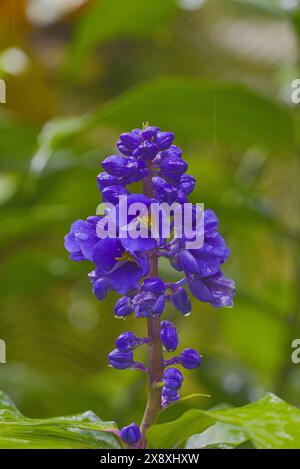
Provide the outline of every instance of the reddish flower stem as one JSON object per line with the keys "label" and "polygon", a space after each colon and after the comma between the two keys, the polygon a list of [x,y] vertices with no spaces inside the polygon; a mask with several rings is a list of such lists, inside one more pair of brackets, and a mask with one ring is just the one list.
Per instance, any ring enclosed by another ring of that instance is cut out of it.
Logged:
{"label": "reddish flower stem", "polygon": [[[156,419],[161,408],[161,383],[163,372],[163,362],[161,336],[161,328],[159,316],[154,318],[148,318],[149,360],[148,366],[149,374],[148,398],[142,422],[140,428],[142,436],[139,447],[144,448],[146,447],[146,430],[155,423]],[[155,250],[149,255],[150,268],[148,277],[157,277],[158,273],[158,258],[157,253]],[[149,176],[144,179],[143,188],[144,186],[144,193],[147,197],[152,198],[153,194],[151,171],[151,162],[148,163]]]}

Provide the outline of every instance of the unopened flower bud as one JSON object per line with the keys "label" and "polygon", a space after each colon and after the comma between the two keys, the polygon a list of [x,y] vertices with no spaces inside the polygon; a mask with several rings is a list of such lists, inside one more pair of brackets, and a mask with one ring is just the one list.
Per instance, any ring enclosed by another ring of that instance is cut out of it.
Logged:
{"label": "unopened flower bud", "polygon": [[120,179],[105,172],[101,172],[97,177],[97,181],[99,190],[101,191],[105,188],[114,185],[122,185]]}
{"label": "unopened flower bud", "polygon": [[188,202],[188,198],[186,194],[182,191],[184,190],[179,189],[177,193],[176,202],[180,203],[181,204],[187,203]]}
{"label": "unopened flower bud", "polygon": [[110,286],[106,278],[101,277],[97,277],[95,271],[92,271],[89,275],[91,281],[93,286],[93,292],[97,299],[101,301],[105,298],[107,294],[110,289]]}
{"label": "unopened flower bud", "polygon": [[177,401],[179,398],[180,397],[178,391],[165,386],[164,386],[162,390],[162,406],[164,407],[168,405],[169,403]]}
{"label": "unopened flower bud", "polygon": [[188,315],[191,311],[192,307],[191,306],[191,302],[186,290],[182,287],[178,287],[171,295],[170,297],[171,301],[177,310],[178,310],[184,315]]}
{"label": "unopened flower bud", "polygon": [[129,297],[125,296],[123,297],[122,297],[116,302],[114,312],[116,317],[121,318],[123,318],[130,315],[133,310],[132,305],[131,299]]}
{"label": "unopened flower bud", "polygon": [[122,440],[126,443],[130,445],[134,445],[135,444],[140,440],[141,436],[140,430],[137,424],[135,423],[131,423],[131,424],[122,428],[120,432],[120,436]]}
{"label": "unopened flower bud", "polygon": [[173,156],[181,158],[183,153],[181,149],[177,146],[175,145],[171,145],[168,149],[161,152],[161,155],[162,159],[169,158],[167,157]]}
{"label": "unopened flower bud", "polygon": [[165,288],[165,284],[161,278],[157,277],[152,277],[154,278],[148,278],[144,280],[143,286],[143,290],[148,291],[159,294],[164,292],[166,287]]}
{"label": "unopened flower bud", "polygon": [[175,186],[168,183],[161,177],[157,176],[156,176],[152,178],[152,182],[154,191],[155,198],[161,202],[166,202],[170,204],[172,204],[176,199],[178,195],[178,191],[176,187]]}
{"label": "unopened flower bud", "polygon": [[154,143],[146,141],[145,141],[135,149],[133,153],[133,156],[138,156],[144,159],[145,160],[150,160],[154,159],[157,154],[159,150],[158,146]]}
{"label": "unopened flower bud", "polygon": [[140,318],[143,317],[160,316],[164,310],[165,304],[165,298],[164,294],[156,294],[149,291],[140,291],[133,299],[133,307],[135,316]]}
{"label": "unopened flower bud", "polygon": [[131,351],[127,352],[122,352],[117,349],[116,349],[109,353],[109,361],[111,366],[117,369],[121,370],[130,368],[133,364],[134,363],[133,358],[133,354]]}
{"label": "unopened flower bud", "polygon": [[129,157],[127,161],[127,174],[124,179],[126,184],[129,184],[133,182],[137,182],[139,181],[148,175],[148,170],[146,165],[144,161],[142,160],[137,160],[136,158],[130,157]]}
{"label": "unopened flower bud", "polygon": [[187,369],[192,369],[200,367],[202,360],[202,358],[196,350],[187,348],[181,353],[180,358],[182,366]]}
{"label": "unopened flower bud", "polygon": [[188,169],[188,165],[182,158],[175,156],[171,156],[163,160],[160,167],[162,176],[167,178],[170,179],[176,178],[180,178],[184,172]]}
{"label": "unopened flower bud", "polygon": [[159,149],[160,150],[164,150],[170,147],[170,146],[173,142],[175,137],[174,133],[170,132],[161,132],[161,131],[157,133],[155,141]]}
{"label": "unopened flower bud", "polygon": [[169,368],[164,372],[163,377],[163,381],[165,384],[165,386],[173,390],[177,390],[181,387],[183,380],[183,376],[181,372],[178,369],[174,368]]}
{"label": "unopened flower bud", "polygon": [[183,191],[186,195],[190,194],[194,189],[195,187],[196,181],[194,177],[188,174],[183,174],[181,177],[180,182],[180,186]]}
{"label": "unopened flower bud", "polygon": [[121,153],[126,156],[130,156],[132,154],[132,150],[123,145],[121,141],[119,140],[117,143],[117,147],[120,152]]}
{"label": "unopened flower bud", "polygon": [[123,156],[119,155],[113,155],[108,157],[102,162],[102,166],[104,170],[108,173],[113,176],[118,177],[124,176],[127,172],[127,160],[128,159]]}
{"label": "unopened flower bud", "polygon": [[147,126],[142,132],[142,137],[144,140],[148,140],[152,139],[156,137],[157,133],[160,129],[157,127],[151,126]]}
{"label": "unopened flower bud", "polygon": [[131,332],[124,332],[117,338],[116,342],[116,346],[119,351],[124,352],[132,351],[133,350],[140,345],[147,342],[147,339],[139,338],[133,333]]}
{"label": "unopened flower bud", "polygon": [[142,133],[140,129],[134,129],[134,130],[130,132],[122,133],[120,136],[120,140],[121,144],[125,147],[130,150],[134,150],[141,143],[142,139]]}
{"label": "unopened flower bud", "polygon": [[179,263],[185,272],[189,274],[196,274],[200,273],[198,263],[196,259],[192,254],[190,251],[183,249],[179,252],[178,257],[178,259]]}
{"label": "unopened flower bud", "polygon": [[111,186],[107,187],[102,190],[103,202],[108,202],[114,205],[118,204],[119,202],[119,197],[121,196],[125,196],[130,194],[128,190],[122,186],[118,185],[116,186]]}
{"label": "unopened flower bud", "polygon": [[178,337],[176,329],[174,325],[170,322],[165,320],[166,321],[162,321],[161,326],[161,338],[163,345],[168,352],[173,352],[171,351],[177,350],[176,349],[178,345]]}

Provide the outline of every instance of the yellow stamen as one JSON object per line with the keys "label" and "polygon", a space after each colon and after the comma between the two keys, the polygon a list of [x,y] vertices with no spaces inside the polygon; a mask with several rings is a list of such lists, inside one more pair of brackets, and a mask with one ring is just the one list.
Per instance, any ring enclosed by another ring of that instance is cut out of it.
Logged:
{"label": "yellow stamen", "polygon": [[125,250],[121,257],[114,258],[117,260],[123,262],[127,261],[131,262],[135,262],[135,260],[134,256],[129,253],[126,251]]}

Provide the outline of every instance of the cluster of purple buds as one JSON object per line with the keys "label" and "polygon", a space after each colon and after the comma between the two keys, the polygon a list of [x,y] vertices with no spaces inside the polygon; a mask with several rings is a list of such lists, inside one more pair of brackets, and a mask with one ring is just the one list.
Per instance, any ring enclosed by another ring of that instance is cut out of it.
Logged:
{"label": "cluster of purple buds", "polygon": [[[183,375],[177,368],[171,367],[165,369],[162,380],[164,384],[162,392],[162,408],[179,399],[179,395],[178,391],[181,387],[183,380]],[[180,355],[164,361],[164,366],[167,367],[171,365],[181,365],[185,368],[189,369],[198,368],[201,364],[201,357],[197,351],[192,349],[185,349]],[[161,341],[166,351],[170,352],[174,352],[178,345],[178,335],[175,326],[170,322],[165,320],[161,322]]]}
{"label": "cluster of purple buds", "polygon": [[134,361],[133,354],[134,349],[144,344],[149,343],[149,339],[145,338],[138,338],[134,333],[130,332],[124,332],[117,338],[116,343],[116,349],[109,353],[109,362],[112,367],[118,369],[122,370],[127,369],[133,369],[142,371],[146,371],[146,367],[142,363]]}
{"label": "cluster of purple buds", "polygon": [[[202,358],[196,350],[190,349],[185,349],[181,354],[163,362],[165,369],[162,379],[163,386],[162,395],[162,408],[170,403],[179,399],[179,395],[178,391],[182,385],[183,379],[182,373],[177,369],[173,367],[167,368],[171,365],[180,365],[187,369],[194,369],[200,367]],[[134,361],[133,352],[137,347],[146,344],[151,344],[150,339],[137,337],[133,332],[124,332],[116,339],[116,349],[109,354],[109,361],[111,366],[119,370],[132,369],[147,372],[148,370],[142,363]],[[177,348],[179,340],[176,328],[170,321],[165,320],[161,322],[161,342],[166,352],[174,352]]]}
{"label": "cluster of purple buds", "polygon": [[[115,236],[101,237],[97,229],[98,225],[111,213],[110,204],[118,214],[122,211],[124,198],[129,209],[137,203],[142,203],[148,208],[154,202],[159,205],[176,203],[182,205],[188,202],[188,195],[193,192],[196,182],[194,177],[186,173],[189,164],[183,159],[183,151],[174,144],[174,133],[162,131],[157,127],[147,125],[142,129],[137,129],[121,134],[117,144],[119,152],[106,158],[102,163],[103,171],[96,177],[105,208],[104,214],[89,217],[85,220],[77,220],[72,224],[70,232],[65,238],[65,247],[69,251],[71,259],[76,261],[87,260],[94,264],[94,269],[89,275],[94,294],[99,300],[103,300],[111,290],[118,292],[121,296],[116,302],[114,310],[115,317],[124,319],[133,313],[136,318],[160,318],[168,304],[184,316],[191,314],[192,305],[189,293],[197,299],[216,307],[232,307],[235,290],[234,281],[225,277],[221,269],[230,254],[223,237],[218,232],[218,219],[212,210],[203,210],[203,244],[196,248],[187,248],[185,237],[166,238],[159,232],[155,238],[150,230],[152,222],[151,217],[140,217],[140,224],[148,233],[149,237],[121,237],[122,230],[130,224],[134,217],[129,215],[130,209],[122,226],[117,219]],[[162,407],[180,398],[178,392],[183,380],[182,373],[173,365],[179,365],[189,370],[199,367],[201,363],[201,356],[194,349],[185,349],[182,353],[163,362],[162,391]],[[136,348],[149,343],[150,338],[138,338],[131,332],[125,332],[119,336],[116,342],[116,349],[109,354],[109,364],[116,369],[132,369],[148,372],[147,368],[141,363],[135,361],[133,355]],[[170,283],[153,274],[150,268],[153,253],[158,261],[162,257],[168,259],[171,267],[181,273],[182,277],[178,282]],[[161,323],[161,341],[165,351],[169,353],[176,351],[178,344],[178,336],[174,325],[164,319]],[[120,431],[121,438],[130,445],[135,445],[141,436],[137,425],[133,423]],[[128,186],[143,180],[144,188],[151,188],[143,193],[131,193]],[[193,218],[197,207],[193,204]]]}

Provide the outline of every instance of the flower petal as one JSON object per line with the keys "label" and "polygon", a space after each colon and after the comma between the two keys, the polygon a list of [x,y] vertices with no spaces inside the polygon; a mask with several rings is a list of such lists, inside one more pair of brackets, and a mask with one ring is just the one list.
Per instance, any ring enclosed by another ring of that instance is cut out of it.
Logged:
{"label": "flower petal", "polygon": [[121,257],[124,250],[123,249],[119,240],[114,238],[106,238],[101,240],[95,245],[94,250],[93,261],[96,265],[97,276],[101,274],[101,273],[110,271],[117,262],[117,258]]}

